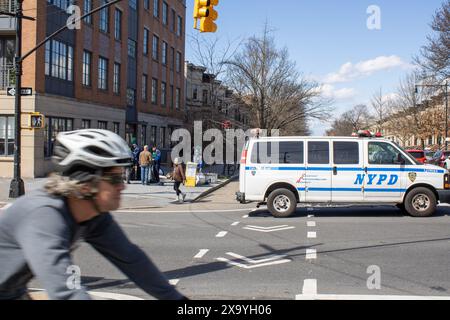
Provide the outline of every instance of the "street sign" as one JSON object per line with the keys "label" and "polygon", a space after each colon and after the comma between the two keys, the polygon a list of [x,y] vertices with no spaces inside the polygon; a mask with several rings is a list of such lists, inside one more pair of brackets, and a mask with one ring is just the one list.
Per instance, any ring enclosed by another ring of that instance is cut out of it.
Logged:
{"label": "street sign", "polygon": [[[24,87],[25,88],[21,88],[21,96],[30,96],[34,93],[33,92],[32,88]],[[15,96],[16,91],[15,87],[8,87],[7,90],[7,96]]]}

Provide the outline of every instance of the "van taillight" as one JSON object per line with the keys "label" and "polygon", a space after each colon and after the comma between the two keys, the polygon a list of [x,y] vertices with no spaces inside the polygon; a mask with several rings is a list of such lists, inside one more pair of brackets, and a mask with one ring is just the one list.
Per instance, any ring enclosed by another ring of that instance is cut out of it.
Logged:
{"label": "van taillight", "polygon": [[444,177],[444,189],[450,189],[450,178],[449,174],[445,174]]}
{"label": "van taillight", "polygon": [[244,149],[242,153],[241,159],[240,163],[241,161],[241,164],[246,164],[247,152],[249,151],[246,149]]}

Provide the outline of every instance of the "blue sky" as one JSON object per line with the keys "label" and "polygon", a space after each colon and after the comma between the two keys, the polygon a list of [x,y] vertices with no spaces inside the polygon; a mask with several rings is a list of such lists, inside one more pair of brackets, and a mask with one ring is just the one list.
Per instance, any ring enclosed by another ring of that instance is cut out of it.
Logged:
{"label": "blue sky", "polygon": [[[228,39],[244,38],[261,33],[266,19],[273,30],[277,45],[288,48],[291,59],[297,63],[298,70],[308,77],[312,77],[324,83],[324,92],[335,99],[336,116],[350,109],[354,105],[362,103],[368,104],[374,92],[382,88],[383,94],[387,95],[395,92],[400,79],[411,70],[412,57],[418,53],[422,45],[426,44],[426,36],[431,33],[430,23],[436,10],[440,8],[443,1],[439,0],[350,0],[290,0],[280,1],[258,0],[220,0],[217,9],[220,17],[217,21],[218,29],[215,35],[201,34],[202,38],[219,36],[225,43]],[[381,30],[368,30],[367,21],[371,15],[366,11],[371,4],[380,8]],[[190,34],[194,34],[192,14],[194,0],[187,0],[187,41]],[[324,135],[327,123],[311,131],[316,135]],[[186,43],[186,60],[192,60],[192,48]]]}

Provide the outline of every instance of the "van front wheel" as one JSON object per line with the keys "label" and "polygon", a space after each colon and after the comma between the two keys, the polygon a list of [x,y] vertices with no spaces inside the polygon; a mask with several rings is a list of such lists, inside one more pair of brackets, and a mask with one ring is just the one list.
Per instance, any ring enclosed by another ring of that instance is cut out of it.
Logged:
{"label": "van front wheel", "polygon": [[296,196],[290,190],[286,189],[276,189],[270,193],[267,203],[269,210],[273,216],[278,218],[287,217],[291,216],[294,212],[297,206]]}
{"label": "van front wheel", "polygon": [[436,209],[437,203],[436,197],[434,193],[430,189],[422,187],[414,189],[410,192],[406,196],[404,205],[406,210],[411,216],[416,217],[427,217],[433,215]]}

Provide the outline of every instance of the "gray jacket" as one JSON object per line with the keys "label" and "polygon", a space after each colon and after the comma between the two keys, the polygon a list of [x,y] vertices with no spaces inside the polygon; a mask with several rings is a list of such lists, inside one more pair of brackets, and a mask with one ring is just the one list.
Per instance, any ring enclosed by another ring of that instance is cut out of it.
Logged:
{"label": "gray jacket", "polygon": [[0,212],[0,299],[17,299],[25,293],[27,284],[35,275],[46,290],[50,299],[90,299],[85,288],[77,289],[70,289],[66,282],[72,274],[67,271],[73,264],[70,252],[74,244],[78,239],[82,238],[119,269],[138,286],[149,294],[159,299],[179,299],[183,297],[167,280],[145,253],[135,245],[131,243],[122,230],[109,213],[102,214],[87,222],[78,225],[69,210],[66,198],[49,195],[43,189],[17,199],[12,206]]}

